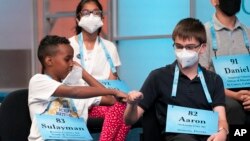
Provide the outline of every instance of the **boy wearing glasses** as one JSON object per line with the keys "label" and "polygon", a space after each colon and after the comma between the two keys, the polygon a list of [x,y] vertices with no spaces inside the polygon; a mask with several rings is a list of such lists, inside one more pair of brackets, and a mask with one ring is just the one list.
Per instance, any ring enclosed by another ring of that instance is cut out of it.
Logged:
{"label": "boy wearing glasses", "polygon": [[[177,60],[171,64],[155,70],[151,72],[141,88],[141,93],[138,92],[134,93],[129,93],[127,107],[124,114],[125,122],[128,124],[133,124],[149,109],[154,109],[156,116],[158,124],[159,122],[162,138],[162,140],[175,141],[195,141],[216,140],[225,141],[228,133],[228,126],[225,113],[225,100],[224,87],[221,78],[216,74],[207,70],[198,64],[199,56],[205,51],[206,45],[206,34],[204,26],[199,20],[191,18],[187,18],[180,21],[175,28],[172,35],[172,38],[174,42],[174,48]],[[210,124],[207,122],[215,117],[216,117]],[[208,134],[209,129],[213,129],[214,130]],[[219,115],[214,116],[215,112]]]}

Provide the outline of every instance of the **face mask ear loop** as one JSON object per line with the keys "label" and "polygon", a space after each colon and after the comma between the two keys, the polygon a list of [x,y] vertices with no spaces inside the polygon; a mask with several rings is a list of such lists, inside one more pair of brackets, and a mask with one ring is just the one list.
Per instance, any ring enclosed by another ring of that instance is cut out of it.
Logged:
{"label": "face mask ear loop", "polygon": [[199,49],[197,53],[199,54],[202,47],[202,44],[199,48]]}
{"label": "face mask ear loop", "polygon": [[202,43],[199,48],[198,53],[197,51],[198,55],[200,51],[204,44]]}

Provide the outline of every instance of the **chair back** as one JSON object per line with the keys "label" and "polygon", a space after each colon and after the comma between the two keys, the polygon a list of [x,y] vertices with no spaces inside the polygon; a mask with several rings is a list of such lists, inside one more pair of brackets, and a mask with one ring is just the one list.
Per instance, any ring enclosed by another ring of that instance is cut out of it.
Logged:
{"label": "chair back", "polygon": [[0,141],[26,141],[28,140],[28,136],[30,132],[31,122],[28,105],[28,89],[20,89],[22,90],[17,90],[10,93],[6,96],[2,103],[0,107]]}

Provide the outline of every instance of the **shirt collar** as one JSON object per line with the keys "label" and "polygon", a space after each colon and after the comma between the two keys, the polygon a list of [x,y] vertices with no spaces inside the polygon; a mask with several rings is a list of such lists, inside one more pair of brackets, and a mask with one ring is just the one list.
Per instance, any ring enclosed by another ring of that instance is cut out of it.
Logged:
{"label": "shirt collar", "polygon": [[[175,67],[178,63],[178,61],[176,60],[171,64],[171,68],[172,72],[171,70],[173,77],[175,72]],[[189,79],[186,75],[181,72],[183,71],[180,71],[180,77],[183,77],[189,80]],[[200,81],[199,76],[198,78],[198,74],[192,81]],[[204,74],[204,69],[199,63],[198,65],[201,69]]]}
{"label": "shirt collar", "polygon": [[[217,31],[220,30],[225,29],[229,29],[223,25],[217,18],[215,14],[213,14],[213,19],[215,31],[216,29]],[[237,29],[238,28],[243,28],[239,21],[237,17],[236,18],[236,22],[233,30]]]}

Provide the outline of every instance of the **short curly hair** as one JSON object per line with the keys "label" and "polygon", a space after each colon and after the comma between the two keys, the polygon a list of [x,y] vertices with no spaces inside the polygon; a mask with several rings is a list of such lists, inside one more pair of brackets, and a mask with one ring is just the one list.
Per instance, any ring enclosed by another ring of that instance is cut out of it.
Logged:
{"label": "short curly hair", "polygon": [[[65,44],[70,45],[70,44],[69,40],[65,37],[61,37],[56,35],[48,35],[44,37],[40,42],[38,49],[37,55],[40,62],[43,68],[44,68],[45,64],[45,57],[48,56],[53,56],[56,52],[57,54],[57,48],[59,44]],[[42,71],[43,73],[43,70]]]}

